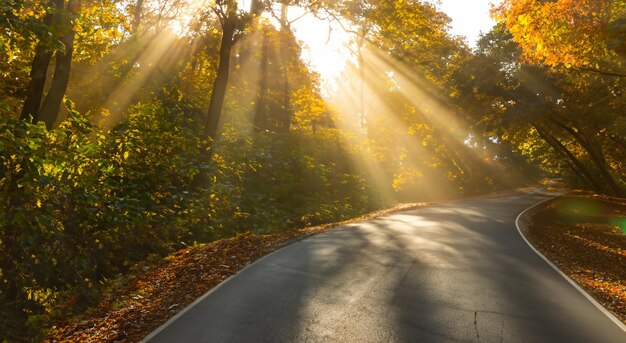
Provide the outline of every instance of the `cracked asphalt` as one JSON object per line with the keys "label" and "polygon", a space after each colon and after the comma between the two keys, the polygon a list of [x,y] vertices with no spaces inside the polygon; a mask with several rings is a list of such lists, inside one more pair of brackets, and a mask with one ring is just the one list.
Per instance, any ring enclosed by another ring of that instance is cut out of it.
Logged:
{"label": "cracked asphalt", "polygon": [[150,343],[167,342],[526,342],[626,342],[626,333],[612,322],[530,249],[519,235],[514,224],[516,216],[524,209],[548,197],[545,191],[528,189],[512,193],[448,203],[339,227],[288,246],[264,258],[223,283],[176,319],[146,338]]}

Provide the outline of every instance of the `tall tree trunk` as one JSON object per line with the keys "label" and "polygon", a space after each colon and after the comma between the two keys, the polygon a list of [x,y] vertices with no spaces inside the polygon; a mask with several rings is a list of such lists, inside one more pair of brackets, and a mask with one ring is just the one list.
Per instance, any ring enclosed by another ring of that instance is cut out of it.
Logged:
{"label": "tall tree trunk", "polygon": [[[237,39],[242,37],[235,37],[236,28],[239,21],[237,1],[230,0],[225,6],[226,10],[224,15],[220,17],[223,32],[219,52],[219,62],[216,79],[215,80],[207,113],[204,124],[207,137],[214,140],[217,138],[222,111],[229,80],[230,76],[230,62],[232,49]],[[252,0],[250,9],[253,16],[258,16],[262,11],[264,6],[262,0]]]}
{"label": "tall tree trunk", "polygon": [[279,50],[281,62],[280,61],[283,80],[282,89],[283,94],[281,108],[281,116],[279,124],[279,130],[284,133],[289,132],[293,115],[291,107],[291,89],[289,79],[289,47],[292,39],[292,35],[288,18],[288,10],[291,0],[283,0],[281,4],[281,13],[280,22],[281,26],[280,35],[280,45]]}
{"label": "tall tree trunk", "polygon": [[540,135],[557,153],[557,154],[562,156],[570,169],[579,179],[590,187],[595,190],[599,190],[599,185],[597,185],[593,179],[587,174],[588,170],[579,168],[573,161],[575,158],[557,139],[553,137],[549,137],[542,133]]}
{"label": "tall tree trunk", "polygon": [[290,26],[288,18],[288,12],[289,6],[291,2],[290,0],[283,0],[281,3],[281,13],[280,20],[281,28],[283,29],[290,30]]}
{"label": "tall tree trunk", "polygon": [[236,18],[229,17],[224,20],[223,31],[219,53],[219,62],[218,69],[211,96],[208,113],[205,119],[205,126],[207,137],[214,140],[217,136],[222,111],[230,74],[230,61],[232,48],[234,44],[234,39]]}
{"label": "tall tree trunk", "polygon": [[[52,128],[58,116],[62,101],[68,86],[69,79],[74,46],[75,35],[76,33],[73,28],[71,21],[69,30],[60,40],[64,46],[64,51],[57,51],[55,69],[54,75],[51,86],[41,108],[39,119],[45,123],[48,129]],[[70,22],[76,14],[80,12],[80,0],[69,0],[68,5],[68,10],[71,16]]]}
{"label": "tall tree trunk", "polygon": [[[25,120],[29,120],[31,116],[33,122],[37,122],[39,119],[39,110],[41,105],[48,69],[52,56],[52,52],[44,41],[40,41],[37,46],[35,55],[31,64],[30,79],[26,94],[26,99],[21,112],[20,119]],[[51,27],[54,22],[55,16],[53,13],[47,13],[43,21],[45,27]],[[55,1],[50,1],[48,6],[55,8],[57,4]]]}
{"label": "tall tree trunk", "polygon": [[144,0],[137,0],[135,5],[133,19],[132,26],[132,30],[134,34],[137,34],[140,26],[142,17],[143,7]]}
{"label": "tall tree trunk", "polygon": [[30,77],[31,78],[28,85],[26,99],[24,103],[20,117],[23,120],[29,120],[32,116],[32,122],[37,123],[39,120],[39,110],[43,96],[44,89],[49,65],[52,57],[52,53],[48,48],[43,45],[38,46],[31,66]]}
{"label": "tall tree trunk", "polygon": [[261,49],[261,55],[258,88],[258,93],[255,107],[253,123],[255,132],[262,132],[269,129],[268,116],[268,109],[266,95],[267,88],[269,51],[269,39],[267,34],[263,33],[263,39]]}

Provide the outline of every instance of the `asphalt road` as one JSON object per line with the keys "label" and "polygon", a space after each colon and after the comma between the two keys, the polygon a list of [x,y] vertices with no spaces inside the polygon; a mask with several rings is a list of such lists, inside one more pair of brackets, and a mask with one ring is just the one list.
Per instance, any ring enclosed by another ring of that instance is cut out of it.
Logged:
{"label": "asphalt road", "polygon": [[626,334],[535,254],[518,234],[514,222],[520,211],[548,197],[544,194],[528,191],[450,203],[392,215],[331,230],[283,248],[247,268],[212,291],[194,306],[147,338],[150,343],[165,342],[564,342],[626,342]]}

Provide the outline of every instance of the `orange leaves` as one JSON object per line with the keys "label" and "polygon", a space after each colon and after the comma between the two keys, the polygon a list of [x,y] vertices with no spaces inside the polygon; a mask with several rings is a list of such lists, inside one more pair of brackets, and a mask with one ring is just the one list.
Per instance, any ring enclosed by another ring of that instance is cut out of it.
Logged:
{"label": "orange leaves", "polygon": [[[626,199],[599,197],[565,197],[541,207],[527,233],[530,240],[565,273],[576,281],[607,308],[615,313],[622,321],[626,321],[626,235],[611,226],[611,217],[626,217]],[[571,207],[572,203],[585,201],[585,210],[596,205],[599,212],[589,213],[582,213],[575,208]]]}
{"label": "orange leaves", "polygon": [[259,236],[251,234],[245,234],[232,239],[227,239],[204,245],[182,249],[159,262],[139,268],[137,272],[108,293],[93,316],[86,320],[77,320],[73,323],[53,329],[46,341],[83,342],[110,341],[131,342],[139,340],[204,293],[251,262],[279,247],[287,241],[301,234],[301,231],[269,236]]}
{"label": "orange leaves", "polygon": [[614,14],[613,7],[615,0],[562,0],[554,1],[526,0],[506,0],[498,7],[493,9],[492,13],[497,20],[505,22],[508,29],[523,50],[525,58],[531,62],[542,63],[552,66],[579,67],[595,67],[598,62],[612,57],[611,52],[607,47],[608,35],[608,24]]}

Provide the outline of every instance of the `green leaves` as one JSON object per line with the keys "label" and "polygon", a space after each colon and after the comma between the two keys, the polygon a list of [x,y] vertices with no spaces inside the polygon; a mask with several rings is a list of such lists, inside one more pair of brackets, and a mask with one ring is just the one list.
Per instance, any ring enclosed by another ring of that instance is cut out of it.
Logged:
{"label": "green leaves", "polygon": [[[247,231],[272,232],[351,217],[364,211],[367,205],[363,178],[350,171],[350,165],[341,153],[337,130],[320,128],[315,132],[304,130],[291,133],[264,135],[252,138],[241,131],[232,129],[216,147],[211,161],[206,158],[207,145],[192,116],[193,108],[183,102],[172,102],[165,97],[137,105],[128,112],[128,119],[106,132],[101,132],[84,116],[72,109],[68,101],[69,117],[57,128],[49,131],[42,126],[0,116],[0,268],[2,272],[0,287],[1,317],[12,311],[19,313],[37,329],[44,327],[56,316],[66,316],[92,302],[98,295],[100,284],[124,271],[151,254],[164,254],[187,244],[209,241]],[[308,100],[321,107],[318,97],[301,94],[302,108]],[[10,305],[4,294],[13,294]]]}

